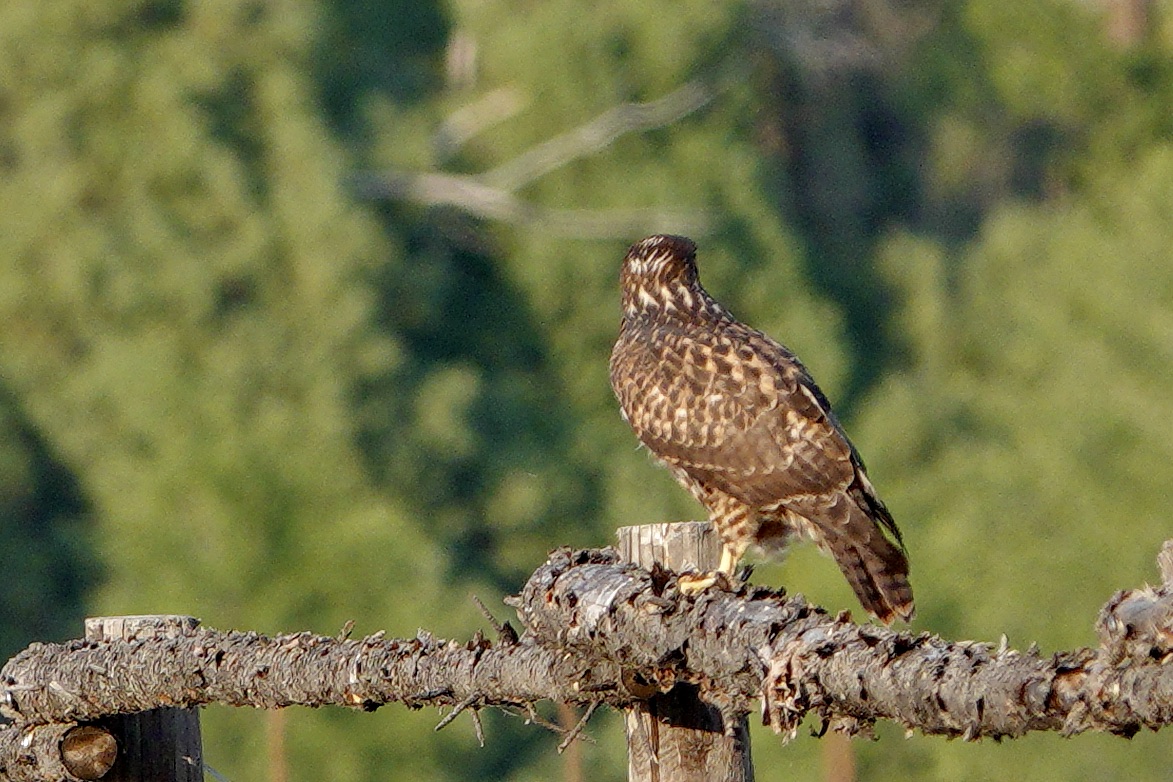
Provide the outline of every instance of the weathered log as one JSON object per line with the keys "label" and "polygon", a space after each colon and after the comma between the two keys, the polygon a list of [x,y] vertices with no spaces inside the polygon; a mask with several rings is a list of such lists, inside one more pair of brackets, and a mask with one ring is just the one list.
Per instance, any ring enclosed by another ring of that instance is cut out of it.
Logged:
{"label": "weathered log", "polygon": [[922,732],[967,737],[1016,737],[1028,731],[1061,731],[1065,736],[1091,729],[1125,735],[1173,723],[1173,669],[1165,629],[1173,589],[1167,584],[1136,602],[1143,590],[1118,594],[1100,615],[1104,646],[1043,656],[974,642],[949,642],[929,634],[911,635],[831,616],[799,599],[754,586],[681,595],[675,574],[621,563],[613,550],[557,551],[532,575],[515,604],[525,631],[518,640],[508,631],[497,644],[478,636],[468,643],[439,641],[424,633],[409,640],[389,640],[379,634],[354,641],[304,634],[269,637],[248,633],[195,629],[178,637],[33,644],[0,669],[0,710],[18,724],[0,730],[0,759],[31,724],[88,721],[110,714],[134,712],[162,706],[191,707],[211,703],[263,707],[342,705],[370,709],[389,702],[474,709],[494,705],[524,705],[540,699],[621,707],[651,692],[668,692],[678,681],[694,685],[701,698],[724,714],[743,714],[760,698],[766,721],[788,736],[809,711],[846,732],[865,730],[875,720],[888,719]]}

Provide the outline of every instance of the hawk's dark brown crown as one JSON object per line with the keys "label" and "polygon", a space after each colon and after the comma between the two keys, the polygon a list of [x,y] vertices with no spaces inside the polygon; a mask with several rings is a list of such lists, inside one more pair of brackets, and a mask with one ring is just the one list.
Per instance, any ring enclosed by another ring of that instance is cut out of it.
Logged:
{"label": "hawk's dark brown crown", "polygon": [[629,249],[623,264],[624,288],[629,281],[640,280],[662,284],[674,278],[695,278],[696,274],[695,260],[696,254],[696,244],[686,237],[667,235],[654,235],[632,245]]}
{"label": "hawk's dark brown crown", "polygon": [[705,308],[710,299],[700,287],[696,265],[696,244],[686,237],[669,235],[655,235],[633,244],[625,257],[621,273],[621,285],[624,316],[629,318],[644,313],[659,315],[675,313],[696,314]]}

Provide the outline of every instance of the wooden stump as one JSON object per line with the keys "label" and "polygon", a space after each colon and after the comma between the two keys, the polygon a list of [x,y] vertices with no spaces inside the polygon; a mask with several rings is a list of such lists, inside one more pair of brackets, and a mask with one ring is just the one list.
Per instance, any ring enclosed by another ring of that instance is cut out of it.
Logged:
{"label": "wooden stump", "polygon": [[[667,693],[657,694],[625,713],[630,782],[753,782],[747,718],[742,718],[727,736],[720,711],[699,701],[695,686],[680,684]],[[646,568],[656,563],[677,572],[715,570],[719,564],[721,548],[719,537],[708,522],[683,522],[619,528],[618,533],[620,555],[625,559]]]}
{"label": "wooden stump", "polygon": [[[114,735],[118,744],[118,758],[103,781],[122,782],[203,782],[203,766],[199,714],[198,709],[160,708],[136,714],[120,715],[103,719],[98,724]],[[177,636],[193,629],[200,624],[196,618],[184,616],[153,615],[88,618],[86,622],[86,640],[125,639]]]}

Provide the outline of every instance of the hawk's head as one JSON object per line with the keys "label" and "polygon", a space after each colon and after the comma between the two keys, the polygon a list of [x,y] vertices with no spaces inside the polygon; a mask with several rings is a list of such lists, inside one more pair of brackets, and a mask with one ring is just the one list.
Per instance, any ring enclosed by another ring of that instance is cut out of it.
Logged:
{"label": "hawk's head", "polygon": [[654,314],[687,313],[695,311],[705,293],[700,289],[695,261],[696,245],[689,238],[669,235],[655,235],[642,240],[631,246],[624,260],[621,272],[622,305],[625,318],[635,317],[642,313]]}

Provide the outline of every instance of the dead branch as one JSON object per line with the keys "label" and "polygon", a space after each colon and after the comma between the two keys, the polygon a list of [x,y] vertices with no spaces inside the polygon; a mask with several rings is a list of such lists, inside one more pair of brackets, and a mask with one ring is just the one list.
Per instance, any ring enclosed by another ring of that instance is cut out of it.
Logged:
{"label": "dead branch", "polygon": [[530,103],[530,98],[515,87],[510,86],[492,90],[450,114],[436,130],[432,142],[437,158],[444,162],[456,154],[464,144],[481,132],[513,117]]}
{"label": "dead branch", "polygon": [[[0,672],[0,712],[18,724],[90,721],[109,714],[132,713],[162,706],[189,708],[213,703],[271,709],[293,706],[339,706],[368,710],[397,701],[411,708],[434,706],[525,704],[544,699],[585,703],[597,698],[589,692],[618,690],[617,668],[606,666],[589,671],[577,667],[578,661],[528,641],[499,646],[479,636],[467,643],[435,639],[425,632],[409,640],[386,639],[380,634],[361,639],[345,640],[305,633],[267,637],[255,633],[197,628],[173,638],[152,638],[129,641],[72,641],[61,644],[34,644],[10,660]],[[611,701],[621,705],[625,699],[612,694]]]}
{"label": "dead branch", "polygon": [[680,594],[675,574],[620,564],[614,550],[555,551],[513,600],[525,632],[495,644],[479,636],[467,643],[437,640],[424,632],[412,640],[390,640],[380,634],[352,641],[303,633],[270,638],[253,633],[192,629],[177,637],[33,644],[0,669],[0,710],[16,724],[0,730],[0,776],[11,759],[29,755],[33,725],[84,721],[163,706],[195,707],[209,703],[266,708],[336,705],[369,710],[394,701],[417,707],[529,706],[537,700],[620,706],[687,682],[724,715],[741,715],[760,699],[764,719],[786,736],[812,711],[836,729],[855,733],[884,718],[927,733],[966,737],[1017,737],[1029,731],[1058,731],[1066,735],[1092,730],[1128,736],[1143,728],[1158,729],[1173,720],[1173,674],[1168,617],[1173,600],[1171,585],[1119,593],[1103,608],[1098,624],[1104,646],[1049,655],[853,624],[845,614],[834,618],[799,598],[747,585],[734,592],[711,589],[694,596]]}
{"label": "dead branch", "polygon": [[[625,134],[663,127],[699,110],[735,81],[727,78],[713,85],[700,80],[691,81],[658,99],[643,103],[623,103],[612,107],[590,121],[535,146],[480,175],[398,171],[361,173],[353,178],[353,185],[360,196],[370,199],[397,200],[429,206],[450,206],[481,218],[516,224],[537,225],[562,236],[597,238],[623,238],[639,232],[666,231],[706,234],[710,231],[712,218],[706,211],[694,209],[554,209],[535,205],[516,196],[514,192],[535,180],[575,160],[604,149]],[[487,107],[502,105],[510,111],[520,110],[520,99],[512,92],[497,92],[485,97]],[[482,114],[480,101],[453,118],[461,127]],[[467,132],[443,128],[442,139],[451,135],[463,140]]]}
{"label": "dead branch", "polygon": [[[616,567],[605,554],[589,553],[555,568],[553,558],[531,578],[516,605],[528,633],[543,643],[597,659],[618,661],[649,685],[664,691],[680,680],[699,685],[703,698],[726,711],[744,713],[760,695],[764,719],[783,734],[792,734],[806,713],[814,712],[840,730],[859,732],[878,719],[889,719],[926,733],[966,737],[1017,737],[1029,731],[1059,731],[1066,735],[1092,730],[1130,736],[1143,727],[1158,729],[1173,719],[1173,667],[1162,664],[1171,658],[1166,635],[1148,633],[1151,615],[1166,615],[1173,604],[1173,587],[1118,593],[1100,615],[1104,647],[1070,651],[1043,658],[1034,649],[1023,652],[970,641],[950,642],[929,634],[913,635],[851,622],[846,615],[835,618],[801,600],[760,588],[744,587],[737,593],[708,590],[694,599],[680,596],[674,577]],[[1150,610],[1119,617],[1113,606],[1130,606],[1137,594],[1145,594]],[[1119,663],[1126,642],[1129,663]]]}
{"label": "dead branch", "polygon": [[399,200],[427,206],[450,206],[480,218],[521,225],[539,225],[557,235],[579,238],[624,238],[640,232],[669,230],[704,235],[712,230],[712,216],[703,210],[649,208],[615,209],[552,209],[530,203],[505,190],[488,185],[475,176],[419,172],[386,172],[378,174],[360,174],[353,178],[353,185],[360,196],[370,199]]}
{"label": "dead branch", "polygon": [[509,191],[513,191],[574,160],[605,148],[625,134],[662,127],[677,121],[707,105],[717,95],[717,90],[699,80],[687,83],[659,99],[643,103],[625,103],[612,107],[587,123],[537,145],[482,175],[482,179],[486,184]]}

